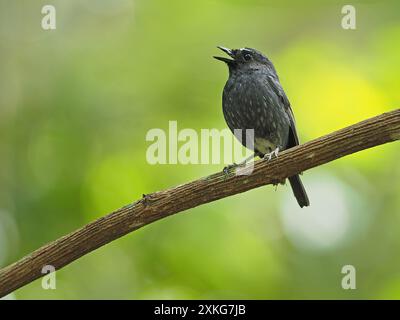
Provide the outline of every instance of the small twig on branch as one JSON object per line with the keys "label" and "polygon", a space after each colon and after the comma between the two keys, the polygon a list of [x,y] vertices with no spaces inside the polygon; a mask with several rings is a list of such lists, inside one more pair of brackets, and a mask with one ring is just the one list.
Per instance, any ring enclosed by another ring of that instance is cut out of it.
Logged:
{"label": "small twig on branch", "polygon": [[400,139],[400,108],[369,119],[324,136],[280,153],[279,157],[269,162],[263,161],[256,161],[253,172],[249,175],[237,176],[231,174],[226,177],[222,172],[166,190],[146,195],[141,199],[101,218],[71,233],[44,246],[14,263],[0,270],[0,298],[5,295],[41,277],[41,271],[44,265],[53,265],[57,270],[90,252],[124,235],[150,223],[176,213],[207,203],[265,185],[281,181],[288,177],[359,151]]}

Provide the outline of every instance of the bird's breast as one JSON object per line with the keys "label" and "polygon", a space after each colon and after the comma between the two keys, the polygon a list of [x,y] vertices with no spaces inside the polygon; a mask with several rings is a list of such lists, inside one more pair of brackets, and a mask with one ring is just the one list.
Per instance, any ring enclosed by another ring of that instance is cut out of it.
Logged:
{"label": "bird's breast", "polygon": [[281,101],[271,88],[268,87],[268,82],[263,80],[263,76],[252,74],[248,75],[244,74],[236,77],[231,77],[226,83],[223,94],[223,111],[226,122],[231,130],[238,129],[254,129],[255,143],[261,146],[265,149],[275,145],[285,146],[287,142],[289,129],[289,120]]}

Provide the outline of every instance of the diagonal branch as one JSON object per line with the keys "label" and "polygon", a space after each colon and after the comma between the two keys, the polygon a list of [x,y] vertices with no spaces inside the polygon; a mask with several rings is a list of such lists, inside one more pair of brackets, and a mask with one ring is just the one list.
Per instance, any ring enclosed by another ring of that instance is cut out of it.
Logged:
{"label": "diagonal branch", "polygon": [[75,231],[44,246],[11,265],[0,270],[0,297],[5,295],[41,277],[41,271],[44,265],[53,265],[57,270],[90,252],[126,234],[162,218],[207,203],[265,185],[276,183],[301,172],[356,152],[400,139],[400,108],[369,119],[324,136],[280,153],[279,158],[269,162],[257,161],[251,174],[247,175],[237,176],[233,173],[225,176],[222,172],[172,188],[145,196],[141,199],[109,214]]}

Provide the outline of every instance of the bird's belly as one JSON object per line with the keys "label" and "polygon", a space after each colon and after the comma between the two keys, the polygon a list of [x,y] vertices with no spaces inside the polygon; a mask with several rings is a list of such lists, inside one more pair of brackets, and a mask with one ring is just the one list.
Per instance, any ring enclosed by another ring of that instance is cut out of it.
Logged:
{"label": "bird's belly", "polygon": [[271,152],[277,148],[278,146],[277,144],[270,140],[264,138],[256,137],[255,136],[254,146],[254,150],[258,151],[259,153],[263,155]]}
{"label": "bird's belly", "polygon": [[[286,146],[288,141],[289,129],[289,120],[282,106],[271,97],[261,94],[257,94],[245,93],[239,96],[236,87],[224,93],[223,108],[224,116],[227,123],[232,132],[236,129],[246,130],[247,129],[254,129],[254,145],[251,146],[244,143],[244,139],[241,140],[242,144],[264,154],[273,150],[278,146],[283,150]],[[246,137],[243,133],[242,138]]]}

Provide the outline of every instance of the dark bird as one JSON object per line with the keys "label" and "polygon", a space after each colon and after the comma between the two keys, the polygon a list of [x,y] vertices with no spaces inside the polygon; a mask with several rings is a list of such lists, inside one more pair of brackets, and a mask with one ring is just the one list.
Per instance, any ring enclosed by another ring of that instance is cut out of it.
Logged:
{"label": "dark bird", "polygon": [[[213,57],[226,63],[229,69],[229,78],[226,83],[223,92],[223,114],[228,126],[233,133],[236,128],[242,130],[243,134],[239,139],[243,145],[254,150],[256,156],[270,160],[273,155],[277,156],[279,151],[293,147],[299,144],[293,112],[288,99],[281,85],[275,69],[271,61],[259,51],[250,48],[230,49],[219,46],[218,48],[225,52],[230,58],[224,57]],[[309,199],[298,174],[289,178],[290,185],[300,207],[309,206]],[[245,129],[254,129],[254,138],[251,145],[246,144]]]}

